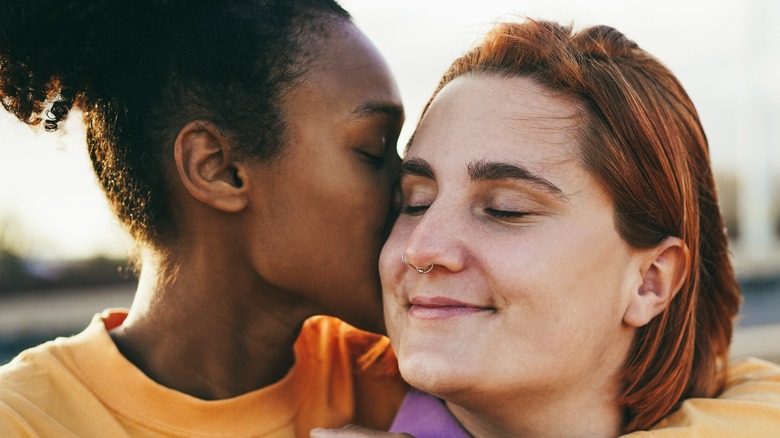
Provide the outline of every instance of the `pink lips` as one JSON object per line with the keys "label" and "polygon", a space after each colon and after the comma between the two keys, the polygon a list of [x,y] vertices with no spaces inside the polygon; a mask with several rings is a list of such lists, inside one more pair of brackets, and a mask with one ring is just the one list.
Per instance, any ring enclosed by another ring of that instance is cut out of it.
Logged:
{"label": "pink lips", "polygon": [[474,314],[476,313],[495,310],[494,308],[463,302],[449,298],[443,297],[414,297],[410,299],[411,305],[409,309],[409,316],[420,319],[444,319]]}

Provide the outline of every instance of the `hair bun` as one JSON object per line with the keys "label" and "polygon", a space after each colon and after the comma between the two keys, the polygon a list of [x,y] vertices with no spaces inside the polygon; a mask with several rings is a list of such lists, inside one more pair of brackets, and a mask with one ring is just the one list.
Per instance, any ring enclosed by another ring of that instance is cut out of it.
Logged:
{"label": "hair bun", "polygon": [[86,93],[95,93],[94,99],[109,93],[117,75],[122,76],[134,64],[133,55],[141,52],[154,38],[153,32],[162,27],[165,17],[170,18],[180,1],[153,2],[149,1],[99,1],[11,0],[0,2],[0,8],[3,12],[0,18],[0,99],[4,107],[25,123],[44,126],[47,131],[56,130],[58,123],[64,119],[78,98]]}

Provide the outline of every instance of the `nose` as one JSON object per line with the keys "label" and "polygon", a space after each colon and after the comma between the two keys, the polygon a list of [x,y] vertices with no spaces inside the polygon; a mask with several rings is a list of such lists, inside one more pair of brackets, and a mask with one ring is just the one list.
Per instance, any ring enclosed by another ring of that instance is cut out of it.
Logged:
{"label": "nose", "polygon": [[421,267],[417,266],[410,262],[406,259],[406,253],[404,252],[401,257],[403,262],[410,267],[411,267],[416,270],[419,274],[426,274],[430,272],[431,272],[435,265],[433,264],[430,265],[426,268]]}
{"label": "nose", "polygon": [[431,274],[439,272],[458,272],[464,269],[468,256],[468,238],[467,221],[463,220],[463,215],[458,215],[456,209],[451,206],[447,206],[437,199],[428,209],[416,224],[409,235],[405,250],[401,257],[403,262],[421,274]]}

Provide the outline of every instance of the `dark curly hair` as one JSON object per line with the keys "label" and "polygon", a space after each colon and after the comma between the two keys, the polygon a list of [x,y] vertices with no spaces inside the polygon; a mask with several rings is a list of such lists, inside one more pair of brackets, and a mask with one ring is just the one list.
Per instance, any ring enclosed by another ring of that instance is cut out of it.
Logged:
{"label": "dark curly hair", "polygon": [[195,119],[213,122],[233,140],[240,155],[265,160],[277,156],[285,143],[285,122],[280,109],[281,96],[304,73],[315,50],[307,42],[326,31],[328,20],[350,20],[349,14],[333,0],[119,1],[42,1],[12,0],[0,2],[0,99],[4,108],[26,123],[53,132],[73,108],[82,109],[87,125],[87,143],[94,170],[116,214],[137,241],[160,249],[176,236],[169,186],[165,169],[172,159],[171,146],[181,126]]}

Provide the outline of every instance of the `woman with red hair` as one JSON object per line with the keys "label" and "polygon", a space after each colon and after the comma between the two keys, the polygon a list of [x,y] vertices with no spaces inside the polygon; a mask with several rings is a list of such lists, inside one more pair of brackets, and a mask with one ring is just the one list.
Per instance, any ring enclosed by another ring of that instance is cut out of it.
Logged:
{"label": "woman with red hair", "polygon": [[[475,436],[604,437],[653,428],[686,399],[718,397],[727,385],[729,344],[741,297],[732,266],[710,165],[707,141],[695,109],[683,87],[666,67],[615,29],[601,25],[575,32],[568,26],[530,20],[522,23],[500,24],[478,46],[454,62],[438,86],[409,145],[402,169],[403,210],[380,257],[386,321],[402,374],[409,383],[444,400],[457,425]],[[759,420],[780,414],[780,396],[774,395],[774,406],[749,399],[720,406],[757,421],[738,423],[740,433],[769,433]],[[699,420],[700,433],[731,433],[726,426]],[[750,368],[773,372],[770,364],[751,364]],[[780,383],[777,371],[770,380]],[[416,432],[399,426],[394,430]]]}

